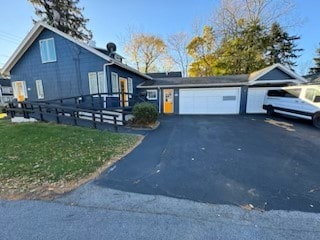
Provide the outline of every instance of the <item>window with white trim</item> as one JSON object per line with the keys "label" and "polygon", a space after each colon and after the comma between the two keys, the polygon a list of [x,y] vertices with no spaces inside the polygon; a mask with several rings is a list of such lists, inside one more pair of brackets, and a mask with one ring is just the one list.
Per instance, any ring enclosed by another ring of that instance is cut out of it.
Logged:
{"label": "window with white trim", "polygon": [[90,94],[97,94],[99,92],[98,89],[97,74],[96,72],[90,72],[88,73],[89,85],[89,90]]}
{"label": "window with white trim", "polygon": [[104,76],[104,72],[102,71],[98,72],[97,71],[98,83],[98,89],[99,93],[106,93],[107,91],[107,87],[106,82]]}
{"label": "window with white trim", "polygon": [[114,72],[111,72],[111,83],[112,93],[117,93],[114,95],[119,95],[117,94],[119,91],[119,85],[118,74]]}
{"label": "window with white trim", "polygon": [[12,94],[13,92],[13,91],[12,87],[6,87],[2,86],[1,88],[2,94]]}
{"label": "window with white trim", "polygon": [[128,76],[128,88],[129,98],[132,98],[133,90],[133,82],[132,78],[129,78]]}
{"label": "window with white trim", "polygon": [[89,90],[90,94],[105,93],[107,92],[107,88],[106,83],[104,76],[104,72],[102,71],[100,72],[90,72],[88,73],[89,85]]}
{"label": "window with white trim", "polygon": [[48,39],[44,39],[39,41],[42,64],[43,63],[55,62],[57,60],[56,57],[55,45],[53,37]]}
{"label": "window with white trim", "polygon": [[44,99],[44,93],[43,84],[42,80],[36,80],[35,83],[36,83],[36,87],[38,99]]}
{"label": "window with white trim", "polygon": [[146,95],[147,100],[157,100],[158,96],[156,95],[158,95],[158,91],[156,90],[147,90],[147,97]]}

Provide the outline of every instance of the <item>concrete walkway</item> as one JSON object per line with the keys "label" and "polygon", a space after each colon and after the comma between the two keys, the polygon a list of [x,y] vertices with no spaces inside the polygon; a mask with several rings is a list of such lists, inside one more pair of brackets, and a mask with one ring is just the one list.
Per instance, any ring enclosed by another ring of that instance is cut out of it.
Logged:
{"label": "concrete walkway", "polygon": [[311,213],[276,211],[260,212],[255,210],[248,211],[232,206],[207,204],[161,196],[137,194],[118,191],[100,187],[90,182],[69,194],[52,202],[34,201],[20,201],[12,202],[0,201],[0,239],[86,239],[221,239],[225,240],[234,239],[287,239],[320,239],[320,214]]}

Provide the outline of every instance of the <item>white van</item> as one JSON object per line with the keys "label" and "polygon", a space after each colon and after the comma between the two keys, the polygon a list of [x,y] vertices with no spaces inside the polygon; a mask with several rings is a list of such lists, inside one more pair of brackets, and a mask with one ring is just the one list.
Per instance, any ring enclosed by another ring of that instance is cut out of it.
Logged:
{"label": "white van", "polygon": [[299,118],[308,119],[313,121],[314,126],[320,129],[320,85],[300,85],[296,86],[285,87],[268,91],[264,101],[263,109],[267,110],[268,115],[272,115],[274,113],[278,113]]}

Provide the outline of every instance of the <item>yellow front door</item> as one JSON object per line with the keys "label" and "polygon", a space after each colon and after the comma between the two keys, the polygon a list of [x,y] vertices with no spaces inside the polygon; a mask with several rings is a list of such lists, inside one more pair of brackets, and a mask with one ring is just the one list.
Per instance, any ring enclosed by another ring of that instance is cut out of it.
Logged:
{"label": "yellow front door", "polygon": [[129,106],[128,97],[128,88],[127,79],[125,78],[120,77],[119,79],[120,101],[120,106]]}
{"label": "yellow front door", "polygon": [[25,101],[25,100],[27,97],[26,85],[25,81],[16,81],[14,82],[13,83],[13,88],[15,95],[16,99],[17,97],[18,102],[20,102]]}
{"label": "yellow front door", "polygon": [[173,96],[173,89],[164,89],[163,92],[163,101],[164,109],[164,113],[173,113],[174,108],[173,107],[173,101],[174,103]]}

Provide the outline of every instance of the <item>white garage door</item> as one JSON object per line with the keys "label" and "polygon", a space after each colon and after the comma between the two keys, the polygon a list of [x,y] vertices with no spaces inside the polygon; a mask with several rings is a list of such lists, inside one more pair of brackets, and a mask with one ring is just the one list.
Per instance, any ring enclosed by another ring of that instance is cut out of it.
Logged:
{"label": "white garage door", "polygon": [[247,101],[247,105],[246,112],[249,113],[266,113],[266,112],[263,108],[263,102],[268,90],[273,89],[277,89],[275,88],[249,88],[248,91]]}
{"label": "white garage door", "polygon": [[240,107],[240,98],[241,88],[207,88],[199,89],[193,88],[191,89],[180,89],[179,94],[179,113],[182,114],[238,114]]}

